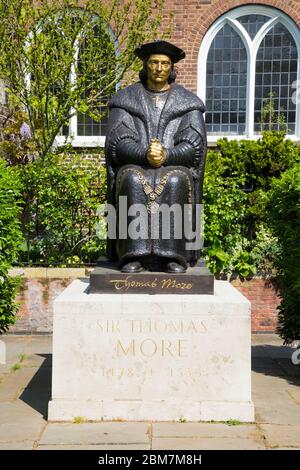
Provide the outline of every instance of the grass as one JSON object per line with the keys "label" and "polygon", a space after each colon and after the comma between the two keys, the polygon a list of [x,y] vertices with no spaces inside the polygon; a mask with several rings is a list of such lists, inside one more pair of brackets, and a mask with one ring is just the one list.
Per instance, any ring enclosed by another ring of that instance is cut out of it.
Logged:
{"label": "grass", "polygon": [[14,372],[20,369],[21,369],[21,365],[18,363],[17,363],[15,364],[11,367],[12,372],[13,371]]}
{"label": "grass", "polygon": [[18,356],[19,362],[21,362],[21,363],[27,359],[29,357],[24,353],[20,353]]}
{"label": "grass", "polygon": [[238,420],[230,419],[232,420],[228,420],[223,423],[227,424],[229,426],[234,426],[244,424]]}
{"label": "grass", "polygon": [[[235,426],[239,425],[250,424],[248,423],[242,422],[238,420],[230,419],[229,420],[223,421],[218,421],[214,420],[206,421],[207,423],[214,424],[225,424],[229,426]],[[203,421],[199,421],[199,422],[203,422],[204,423]]]}
{"label": "grass", "polygon": [[73,423],[76,424],[81,424],[87,421],[86,420],[84,417],[80,416],[77,416],[73,418]]}
{"label": "grass", "polygon": [[22,367],[22,365],[21,365],[28,357],[25,353],[21,352],[18,356],[19,362],[11,366],[11,371],[15,372],[16,371],[21,369]]}

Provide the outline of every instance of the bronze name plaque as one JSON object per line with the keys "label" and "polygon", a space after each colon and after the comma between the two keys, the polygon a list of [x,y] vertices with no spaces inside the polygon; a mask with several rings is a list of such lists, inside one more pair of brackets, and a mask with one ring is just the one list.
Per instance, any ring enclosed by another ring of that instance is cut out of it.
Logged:
{"label": "bronze name plaque", "polygon": [[96,267],[90,276],[90,293],[134,294],[183,294],[194,295],[199,294],[214,295],[214,277],[205,266],[196,266],[188,269],[186,273],[178,274],[172,274],[160,272],[144,272],[131,274],[121,273],[116,267],[108,265],[110,263],[103,263],[103,265]]}

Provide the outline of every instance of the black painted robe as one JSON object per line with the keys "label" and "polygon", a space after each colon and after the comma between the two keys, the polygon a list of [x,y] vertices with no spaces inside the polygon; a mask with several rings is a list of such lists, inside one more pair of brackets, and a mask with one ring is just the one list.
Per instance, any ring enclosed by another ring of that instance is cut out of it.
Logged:
{"label": "black painted robe", "polygon": [[[148,208],[153,204],[178,204],[182,205],[200,203],[201,199],[206,150],[206,133],[203,117],[204,105],[198,97],[181,86],[174,83],[163,100],[163,108],[159,109],[150,91],[139,82],[118,92],[109,103],[110,110],[105,150],[108,176],[108,202],[118,207],[118,195],[127,196],[128,206],[135,203],[145,204]],[[172,234],[169,240],[160,239],[132,240],[108,240],[108,257],[112,259],[117,258],[121,264],[140,257],[167,258],[177,261],[185,266],[195,264],[200,252],[187,250],[184,236],[178,240]],[[157,169],[152,168],[147,161],[146,152],[152,138],[158,138],[167,151],[167,159],[163,166]],[[155,194],[155,201],[150,201],[151,195],[147,194],[147,187],[153,190],[162,183],[163,189],[159,197]]]}

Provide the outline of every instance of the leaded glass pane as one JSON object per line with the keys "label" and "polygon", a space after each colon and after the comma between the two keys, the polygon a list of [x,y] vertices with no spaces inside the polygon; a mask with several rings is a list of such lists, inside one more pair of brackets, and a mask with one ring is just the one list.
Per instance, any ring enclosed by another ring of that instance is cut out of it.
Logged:
{"label": "leaded glass pane", "polygon": [[[102,136],[106,134],[107,124],[107,116],[103,117],[100,122],[93,119],[86,113],[77,113],[77,136]],[[78,56],[78,73],[80,74],[84,69],[84,60],[82,57],[84,52],[88,46],[87,41],[85,41],[82,46]],[[109,95],[101,97],[101,102],[99,101],[98,107],[96,111],[102,112],[106,111],[107,103],[109,99]],[[86,79],[86,85],[85,96],[89,96],[91,92],[91,84],[93,84],[95,78],[92,73],[91,76]],[[106,72],[105,66],[100,66],[100,73],[104,76]],[[98,34],[96,26],[94,29],[96,35]]]}
{"label": "leaded glass pane", "polygon": [[78,113],[77,118],[77,132],[78,136],[104,136],[106,135],[107,123],[107,117],[102,118],[100,122],[98,122],[94,120],[86,114]]}
{"label": "leaded glass pane", "polygon": [[213,41],[208,54],[207,64],[206,91],[206,120],[207,130],[209,134],[245,134],[246,110],[246,93],[247,71],[247,55],[246,50],[242,41],[238,34],[227,23],[218,33]]}
{"label": "leaded glass pane", "polygon": [[238,20],[243,26],[246,30],[251,38],[253,39],[264,24],[270,19],[268,16],[251,14],[249,15],[245,15],[238,18]]}
{"label": "leaded glass pane", "polygon": [[297,65],[298,59],[297,48],[294,39],[283,24],[276,24],[268,33],[263,40],[258,51],[256,65],[255,101],[254,118],[254,129],[255,133],[259,133],[265,129],[280,129],[286,126],[288,133],[293,134],[295,131],[295,117],[296,105],[292,100],[292,96],[294,92],[292,85],[297,78]]}

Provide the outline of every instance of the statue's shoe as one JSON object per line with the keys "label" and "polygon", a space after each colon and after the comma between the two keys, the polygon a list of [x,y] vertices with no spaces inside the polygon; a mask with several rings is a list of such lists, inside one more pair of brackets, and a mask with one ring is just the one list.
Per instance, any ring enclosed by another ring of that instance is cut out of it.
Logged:
{"label": "statue's shoe", "polygon": [[186,268],[178,263],[174,261],[167,263],[165,271],[169,273],[182,273],[186,272]]}
{"label": "statue's shoe", "polygon": [[143,269],[144,269],[139,261],[133,261],[123,265],[121,269],[121,272],[128,273],[137,273],[143,271]]}

